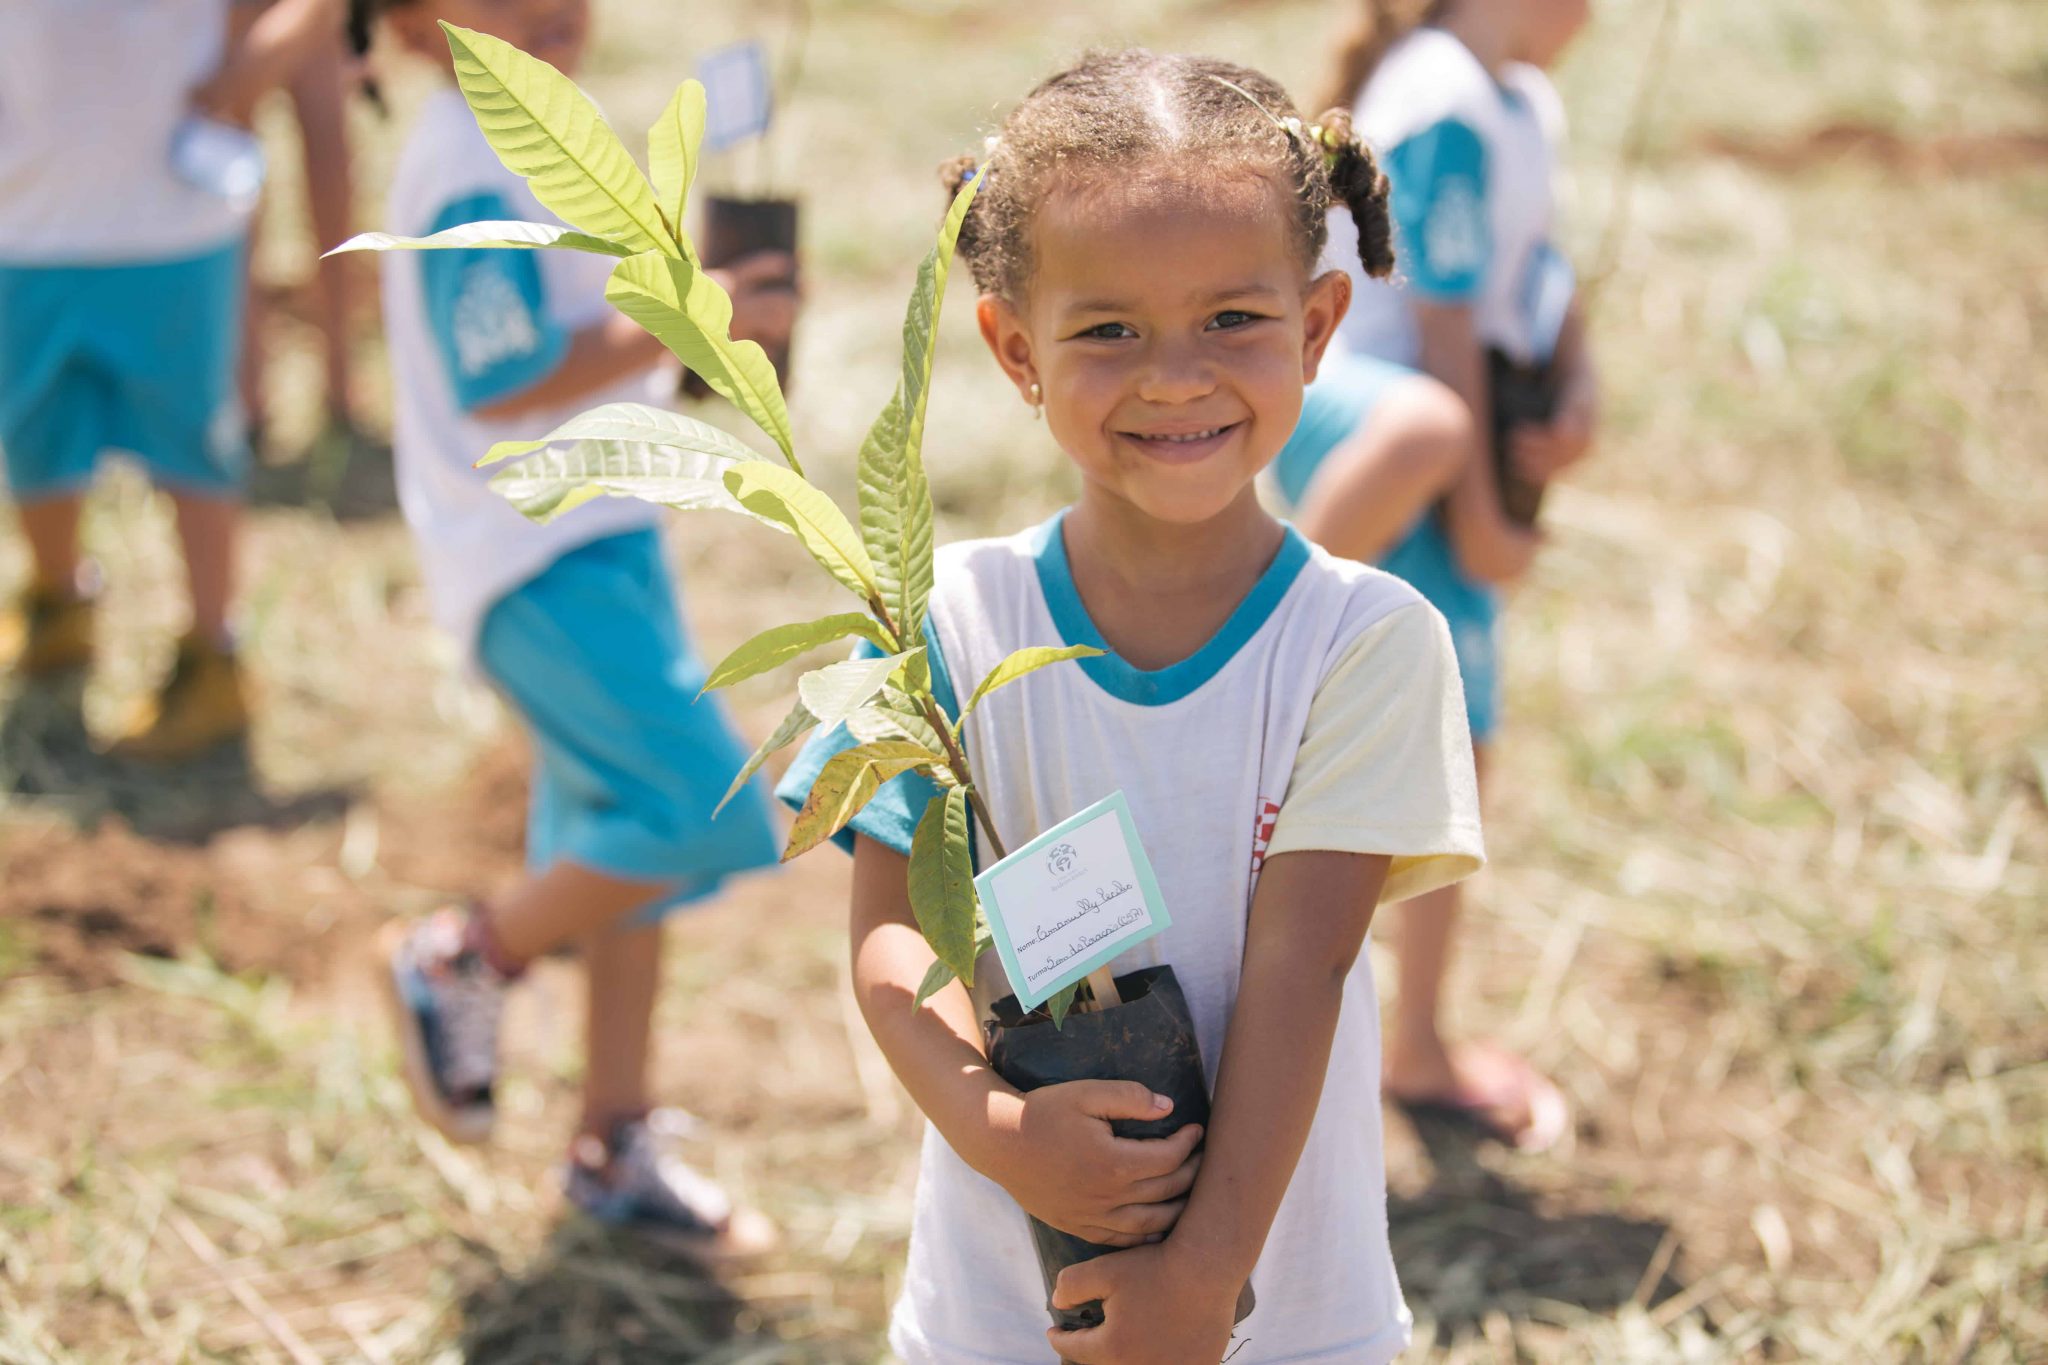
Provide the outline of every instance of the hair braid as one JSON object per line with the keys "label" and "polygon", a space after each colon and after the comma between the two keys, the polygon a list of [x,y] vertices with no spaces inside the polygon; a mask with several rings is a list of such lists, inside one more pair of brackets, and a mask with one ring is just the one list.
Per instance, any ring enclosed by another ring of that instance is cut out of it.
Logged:
{"label": "hair braid", "polygon": [[1333,108],[1322,116],[1321,127],[1324,146],[1330,149],[1327,173],[1332,197],[1347,206],[1357,227],[1359,257],[1367,276],[1383,279],[1393,271],[1395,258],[1389,200],[1389,183],[1370,148],[1353,131],[1349,112]]}

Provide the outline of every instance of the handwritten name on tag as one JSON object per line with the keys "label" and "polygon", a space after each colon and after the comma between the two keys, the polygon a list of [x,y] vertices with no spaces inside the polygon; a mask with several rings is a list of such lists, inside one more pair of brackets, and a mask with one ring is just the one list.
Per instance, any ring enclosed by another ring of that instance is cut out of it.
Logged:
{"label": "handwritten name on tag", "polygon": [[1020,1004],[1028,1010],[1102,966],[1123,951],[1169,927],[1171,921],[1121,790],[1033,839],[974,879],[1006,973]]}

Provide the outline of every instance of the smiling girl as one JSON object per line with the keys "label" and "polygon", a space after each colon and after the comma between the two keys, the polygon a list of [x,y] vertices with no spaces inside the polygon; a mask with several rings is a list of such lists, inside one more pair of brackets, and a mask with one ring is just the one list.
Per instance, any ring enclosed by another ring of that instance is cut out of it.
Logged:
{"label": "smiling girl", "polygon": [[[1309,129],[1267,77],[1224,62],[1130,51],[1090,58],[1043,83],[1008,117],[985,162],[949,168],[949,189],[976,175],[983,184],[959,243],[980,290],[977,319],[992,354],[1083,479],[1074,506],[1023,534],[942,549],[928,630],[940,697],[1024,645],[1090,644],[1109,653],[1034,675],[987,698],[964,725],[982,792],[1012,848],[1120,788],[1157,872],[1173,926],[1118,960],[1118,971],[1170,961],[1186,991],[1216,1101],[1206,1135],[1192,1125],[1156,1142],[1114,1137],[1113,1119],[1160,1117],[1169,1102],[1132,1083],[1087,1080],[1018,1093],[988,1067],[981,1025],[1004,977],[993,955],[917,1010],[911,1004],[933,959],[909,907],[906,855],[930,782],[899,777],[855,819],[852,949],[859,1002],[881,1048],[930,1121],[893,1347],[908,1362],[1044,1362],[1044,1297],[1022,1210],[1091,1240],[1126,1248],[1063,1272],[1053,1302],[1104,1301],[1103,1326],[1049,1335],[1061,1357],[1085,1364],[1219,1361],[1230,1348],[1234,1303],[1249,1275],[1258,1306],[1238,1328],[1238,1362],[1391,1360],[1407,1339],[1407,1321],[1387,1244],[1377,1078],[1377,1016],[1370,973],[1351,971],[1377,905],[1437,888],[1477,868],[1482,853],[1463,701],[1445,623],[1413,590],[1377,569],[1328,557],[1260,508],[1253,481],[1286,441],[1353,288],[1344,271],[1316,272],[1333,194],[1364,224],[1361,264],[1375,277],[1390,269],[1384,180],[1341,116]],[[851,741],[843,728],[808,745],[781,790],[799,802],[826,758]]]}

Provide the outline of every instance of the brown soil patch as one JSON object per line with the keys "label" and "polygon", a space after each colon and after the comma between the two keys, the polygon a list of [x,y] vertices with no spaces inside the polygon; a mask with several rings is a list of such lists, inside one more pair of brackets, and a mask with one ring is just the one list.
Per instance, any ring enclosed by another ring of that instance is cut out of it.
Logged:
{"label": "brown soil patch", "polygon": [[1709,130],[1697,138],[1695,146],[1706,154],[1731,158],[1778,175],[1793,175],[1827,164],[1852,159],[1873,164],[1892,172],[1920,175],[1994,175],[2048,165],[2048,132],[2015,130],[1909,137],[1891,129],[1863,123],[1837,122],[1794,134],[1756,134]]}
{"label": "brown soil patch", "polygon": [[13,831],[0,841],[0,944],[38,970],[84,988],[114,983],[125,954],[170,958],[200,952],[231,972],[279,975],[304,988],[326,986],[386,916],[418,900],[420,890],[459,897],[485,893],[519,872],[525,820],[526,754],[523,743],[507,740],[484,753],[459,785],[449,791],[352,808],[343,816],[282,830],[263,823],[231,827],[191,843],[159,842],[138,833],[117,814],[85,828],[54,824]]}

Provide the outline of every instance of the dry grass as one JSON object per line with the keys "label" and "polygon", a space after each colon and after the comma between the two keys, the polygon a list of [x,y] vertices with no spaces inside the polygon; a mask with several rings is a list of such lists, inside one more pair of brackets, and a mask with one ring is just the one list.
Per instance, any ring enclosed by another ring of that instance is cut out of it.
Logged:
{"label": "dry grass", "polygon": [[[2048,500],[2039,479],[2048,306],[2048,14],[2023,0],[1824,0],[1792,5],[1683,5],[1675,57],[1652,105],[1631,225],[1597,320],[1612,400],[1605,457],[1555,502],[1555,547],[1512,611],[1510,716],[1463,975],[1465,1020],[1529,1049],[1570,1091],[1582,1120],[1562,1153],[1520,1159],[1393,1121],[1393,1236],[1427,1359],[1446,1361],[2048,1360],[2048,740]],[[873,1361],[908,1219],[916,1121],[848,1029],[838,928],[844,867],[820,857],[680,926],[663,1015],[665,1085],[705,1123],[698,1157],[781,1220],[787,1250],[723,1284],[563,1219],[546,1178],[574,1100],[574,977],[555,969],[521,1006],[504,1141],[486,1153],[450,1150],[410,1121],[359,969],[361,936],[380,914],[496,883],[516,870],[517,797],[495,707],[457,679],[427,627],[402,527],[374,509],[377,481],[322,463],[278,473],[250,538],[249,644],[267,697],[248,763],[150,783],[95,765],[44,698],[14,696],[0,732],[0,974],[0,1361]],[[1237,53],[1305,85],[1325,20],[1316,4],[1156,0],[1119,4],[824,3],[783,163],[803,183],[814,296],[796,360],[799,437],[843,492],[856,439],[888,389],[899,298],[939,204],[928,170],[1056,58],[1086,43],[1127,39]],[[1067,477],[954,313],[928,442],[947,535],[1027,524],[1062,499]],[[111,575],[110,659],[84,695],[88,723],[102,726],[162,660],[179,611],[164,511],[131,478],[96,502],[89,534]],[[1664,0],[1612,0],[1562,76],[1579,138],[1572,234],[1584,258],[1601,239],[1639,68]],[[799,562],[740,527],[692,521],[681,554],[706,649],[820,593]],[[589,80],[622,125],[642,126],[688,61],[670,5],[600,0],[604,40]],[[285,447],[316,428],[304,335],[288,322],[277,336]],[[305,257],[286,221],[264,264],[283,278]],[[392,132],[366,124],[367,166],[388,164]],[[740,698],[750,727],[764,725],[765,686]],[[93,825],[111,812],[166,845]]]}

